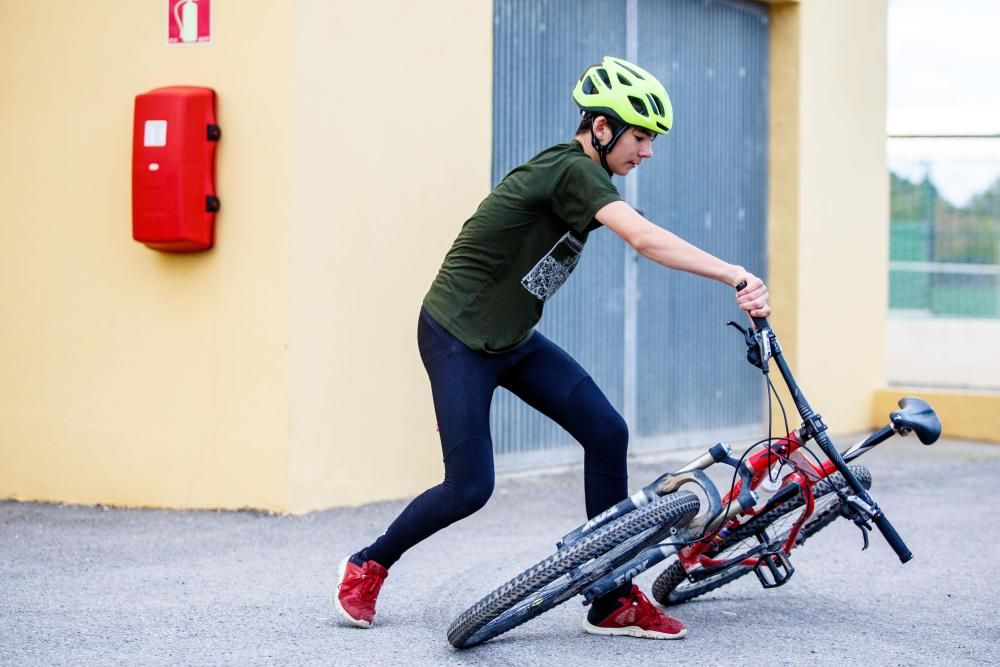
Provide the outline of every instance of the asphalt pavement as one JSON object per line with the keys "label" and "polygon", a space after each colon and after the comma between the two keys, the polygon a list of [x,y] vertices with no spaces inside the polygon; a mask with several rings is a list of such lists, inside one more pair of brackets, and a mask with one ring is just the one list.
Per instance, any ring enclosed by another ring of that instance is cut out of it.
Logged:
{"label": "asphalt pavement", "polygon": [[[585,609],[574,600],[491,642],[467,651],[454,650],[445,635],[451,620],[486,593],[551,552],[556,539],[583,520],[582,474],[578,468],[552,474],[501,478],[487,508],[416,546],[393,568],[380,597],[375,626],[369,630],[353,629],[340,620],[330,600],[340,558],[377,536],[405,504],[405,500],[329,510],[296,517],[250,512],[129,510],[0,501],[0,663],[13,665],[126,664],[490,665],[608,664],[755,665],[949,665],[1000,664],[1000,583],[995,571],[1000,551],[997,480],[1000,475],[1000,446],[947,440],[926,448],[912,438],[891,440],[860,460],[874,472],[872,491],[916,556],[903,566],[876,533],[865,553],[857,527],[839,520],[792,554],[796,575],[784,587],[764,591],[752,575],[671,612],[690,626],[689,637],[676,642],[589,636],[579,628]],[[688,452],[630,463],[631,488],[637,488],[693,456]],[[637,580],[647,591],[658,569]]]}

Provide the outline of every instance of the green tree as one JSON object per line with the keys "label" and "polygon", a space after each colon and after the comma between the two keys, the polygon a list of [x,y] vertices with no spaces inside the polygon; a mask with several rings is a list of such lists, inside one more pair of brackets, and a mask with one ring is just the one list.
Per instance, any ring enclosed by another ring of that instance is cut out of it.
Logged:
{"label": "green tree", "polygon": [[929,221],[933,219],[933,213],[938,203],[941,199],[937,189],[927,176],[920,182],[911,181],[890,171],[890,213],[892,221]]}
{"label": "green tree", "polygon": [[987,217],[1000,221],[1000,177],[998,177],[990,186],[980,193],[971,198],[966,208],[971,213],[978,216]]}

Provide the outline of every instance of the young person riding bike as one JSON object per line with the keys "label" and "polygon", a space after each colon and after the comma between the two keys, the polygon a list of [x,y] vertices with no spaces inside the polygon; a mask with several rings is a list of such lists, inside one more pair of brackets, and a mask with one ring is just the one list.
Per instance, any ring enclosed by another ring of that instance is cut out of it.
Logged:
{"label": "young person riding bike", "polygon": [[[589,519],[627,497],[627,425],[586,371],[563,350],[535,329],[545,304],[574,269],[590,233],[606,226],[646,257],[666,267],[685,271],[735,287],[745,281],[747,286],[736,294],[740,308],[759,318],[770,314],[766,285],[742,267],[725,262],[651,223],[623,200],[610,176],[625,176],[653,155],[652,141],[672,127],[672,106],[666,90],[650,73],[622,59],[608,57],[584,71],[572,94],[583,115],[574,140],[550,147],[507,174],[463,226],[423,302],[418,321],[418,348],[430,379],[446,471],[443,482],[415,498],[379,538],[341,562],[335,605],[354,626],[371,627],[377,596],[390,568],[407,550],[439,530],[483,508],[494,488],[493,451],[489,420],[492,395],[500,385],[565,428],[584,448],[584,492]],[[582,624],[587,633],[673,640],[685,636],[686,626],[657,609],[635,585],[626,584],[594,602]]]}

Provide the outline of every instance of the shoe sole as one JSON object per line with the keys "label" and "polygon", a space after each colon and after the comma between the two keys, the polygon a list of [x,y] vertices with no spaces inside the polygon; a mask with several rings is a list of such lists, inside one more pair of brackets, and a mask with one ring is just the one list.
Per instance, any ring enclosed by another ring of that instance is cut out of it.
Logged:
{"label": "shoe sole", "polygon": [[609,636],[628,636],[638,638],[660,640],[671,640],[680,639],[686,636],[687,632],[686,627],[676,634],[665,633],[646,630],[636,626],[630,626],[618,628],[604,628],[590,624],[588,620],[584,617],[582,625],[585,632],[596,635]]}
{"label": "shoe sole", "polygon": [[356,619],[350,615],[347,611],[341,604],[339,600],[339,586],[343,581],[349,557],[345,557],[341,562],[338,568],[338,583],[337,587],[333,593],[333,600],[336,608],[344,618],[348,620],[353,626],[366,629],[371,627],[371,623],[362,619]]}

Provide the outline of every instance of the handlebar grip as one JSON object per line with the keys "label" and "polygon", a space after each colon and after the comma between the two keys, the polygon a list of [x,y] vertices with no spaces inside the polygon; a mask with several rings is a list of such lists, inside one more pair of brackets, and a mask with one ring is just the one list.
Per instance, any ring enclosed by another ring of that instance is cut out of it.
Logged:
{"label": "handlebar grip", "polygon": [[879,514],[874,520],[876,525],[886,540],[895,552],[899,558],[901,563],[905,563],[912,558],[912,553],[884,514]]}
{"label": "handlebar grip", "polygon": [[[756,330],[759,331],[763,330],[765,328],[770,328],[766,318],[761,318],[750,316]],[[744,289],[747,285],[746,281],[741,281],[735,288],[738,292]]]}

